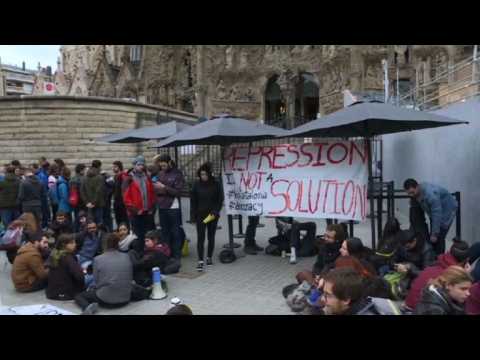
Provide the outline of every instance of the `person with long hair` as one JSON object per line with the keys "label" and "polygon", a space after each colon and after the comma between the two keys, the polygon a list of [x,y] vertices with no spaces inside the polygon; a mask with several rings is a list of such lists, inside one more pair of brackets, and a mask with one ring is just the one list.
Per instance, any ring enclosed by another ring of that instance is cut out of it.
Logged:
{"label": "person with long hair", "polygon": [[375,276],[376,272],[374,266],[370,263],[369,258],[370,254],[369,249],[364,246],[360,238],[353,237],[345,240],[342,244],[340,251],[341,257],[350,256],[356,258],[363,267],[365,271]]}
{"label": "person with long hair", "polygon": [[119,223],[119,224],[116,232],[120,239],[119,246],[119,251],[123,252],[127,252],[132,248],[135,241],[137,240],[137,236],[131,231],[128,223],[126,222]]}
{"label": "person with long hair", "polygon": [[196,222],[196,226],[198,239],[197,244],[198,260],[197,271],[204,271],[204,254],[205,232],[207,232],[208,242],[206,265],[209,266],[213,265],[212,258],[215,245],[215,236],[221,208],[223,203],[223,192],[220,183],[214,178],[210,164],[203,164],[197,171],[198,180],[194,184],[191,193],[191,218]]}
{"label": "person with long hair", "polygon": [[420,302],[417,305],[414,312],[415,315],[465,315],[465,302],[470,295],[469,289],[472,285],[473,281],[468,272],[463,268],[459,266],[450,266],[438,277],[430,281],[428,286],[424,288]]}
{"label": "person with long hair", "polygon": [[76,244],[74,236],[70,234],[63,234],[58,237],[55,247],[52,251],[49,261],[49,265],[48,284],[46,290],[46,297],[55,300],[73,300],[75,296],[83,291],[85,287],[85,278],[83,270],[74,254],[76,248]]}

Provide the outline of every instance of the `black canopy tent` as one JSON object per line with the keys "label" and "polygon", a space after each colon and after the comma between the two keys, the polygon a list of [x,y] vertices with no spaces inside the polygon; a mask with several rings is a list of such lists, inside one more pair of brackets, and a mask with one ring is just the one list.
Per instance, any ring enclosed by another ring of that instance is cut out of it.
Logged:
{"label": "black canopy tent", "polygon": [[[282,138],[287,137],[312,137],[335,138],[354,138],[358,137],[365,138],[367,142],[367,148],[369,183],[369,192],[373,190],[371,139],[375,136],[386,134],[440,127],[449,125],[468,124],[468,122],[456,120],[451,118],[431,113],[408,109],[377,102],[357,102],[348,107],[288,131],[287,134],[278,136]],[[370,194],[371,223],[372,237],[372,248],[375,248],[375,219],[372,210],[374,207],[374,200],[372,194]]]}
{"label": "black canopy tent", "polygon": [[[286,135],[286,130],[263,124],[258,122],[229,116],[225,114],[221,116],[199,124],[159,142],[154,148],[189,145],[220,145],[222,148],[222,171],[224,170],[223,165],[224,147],[236,143],[249,143],[260,140],[271,139]],[[229,250],[234,252],[233,227],[233,216],[228,214],[229,242]]]}

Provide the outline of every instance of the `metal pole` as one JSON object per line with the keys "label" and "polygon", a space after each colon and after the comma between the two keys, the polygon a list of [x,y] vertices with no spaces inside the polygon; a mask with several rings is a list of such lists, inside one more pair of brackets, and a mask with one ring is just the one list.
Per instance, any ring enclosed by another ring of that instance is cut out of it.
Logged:
{"label": "metal pole", "polygon": [[456,219],[456,235],[458,239],[461,239],[461,203],[460,192],[456,192],[455,195],[458,205]]}
{"label": "metal pole", "polygon": [[389,98],[389,90],[388,71],[388,63],[386,59],[384,59],[383,58],[382,63],[384,70],[384,89],[385,101],[383,102],[387,103]]}
{"label": "metal pole", "polygon": [[372,164],[371,138],[367,137],[366,141],[367,143],[368,173],[369,179],[368,184],[368,189],[370,209],[371,228],[372,244],[372,249],[376,249],[376,240],[375,219],[374,198],[373,187]]}

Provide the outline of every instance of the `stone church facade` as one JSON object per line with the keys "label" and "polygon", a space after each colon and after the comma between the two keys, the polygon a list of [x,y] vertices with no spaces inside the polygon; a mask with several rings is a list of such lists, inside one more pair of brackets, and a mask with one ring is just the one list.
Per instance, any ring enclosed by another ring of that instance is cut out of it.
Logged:
{"label": "stone church facade", "polygon": [[384,95],[384,68],[381,60],[387,60],[390,91],[393,95],[398,89],[405,92],[417,85],[426,83],[471,53],[473,45],[76,45],[62,47],[62,66],[57,72],[57,85],[60,95],[72,95],[126,98],[148,104],[160,105],[194,113],[200,117],[210,117],[219,113],[228,112],[240,117],[255,120],[261,119],[278,126],[291,127],[344,107],[344,90],[357,94]]}

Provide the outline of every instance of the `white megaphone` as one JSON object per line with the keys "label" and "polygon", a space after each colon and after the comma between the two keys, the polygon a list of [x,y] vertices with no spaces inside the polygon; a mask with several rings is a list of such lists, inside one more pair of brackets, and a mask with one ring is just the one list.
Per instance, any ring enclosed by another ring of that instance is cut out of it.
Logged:
{"label": "white megaphone", "polygon": [[167,297],[167,293],[163,290],[161,282],[161,275],[160,270],[158,267],[154,267],[152,270],[153,284],[153,288],[152,293],[150,298],[153,300],[161,300],[166,298]]}

